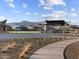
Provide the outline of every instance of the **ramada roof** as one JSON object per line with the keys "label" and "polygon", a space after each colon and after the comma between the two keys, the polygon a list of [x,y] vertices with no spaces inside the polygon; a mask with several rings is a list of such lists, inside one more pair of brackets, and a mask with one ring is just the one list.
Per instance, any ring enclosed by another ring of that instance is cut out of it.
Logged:
{"label": "ramada roof", "polygon": [[47,25],[64,25],[68,23],[63,20],[46,20],[45,23]]}

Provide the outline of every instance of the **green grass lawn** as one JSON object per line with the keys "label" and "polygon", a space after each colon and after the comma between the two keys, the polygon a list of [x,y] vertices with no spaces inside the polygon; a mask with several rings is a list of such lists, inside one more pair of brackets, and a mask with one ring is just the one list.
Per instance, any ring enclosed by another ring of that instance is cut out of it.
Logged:
{"label": "green grass lawn", "polygon": [[35,33],[41,33],[41,31],[10,31],[7,33],[16,33],[14,34],[22,33],[26,34]]}

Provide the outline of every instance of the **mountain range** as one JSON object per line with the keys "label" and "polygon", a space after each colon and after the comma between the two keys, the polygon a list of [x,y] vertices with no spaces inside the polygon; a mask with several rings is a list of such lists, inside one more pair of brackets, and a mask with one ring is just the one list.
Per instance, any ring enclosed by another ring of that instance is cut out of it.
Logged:
{"label": "mountain range", "polygon": [[27,26],[25,27],[30,26],[34,26],[32,25],[37,26],[41,26],[38,24],[42,24],[44,22],[34,22],[26,21],[23,21],[19,22],[7,23],[9,26],[20,26],[18,25]]}

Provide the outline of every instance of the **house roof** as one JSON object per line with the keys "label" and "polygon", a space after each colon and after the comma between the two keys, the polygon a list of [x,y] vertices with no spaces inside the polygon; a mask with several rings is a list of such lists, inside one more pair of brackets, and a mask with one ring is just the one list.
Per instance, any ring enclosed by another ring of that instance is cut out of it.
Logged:
{"label": "house roof", "polygon": [[49,20],[51,21],[46,20],[45,23],[47,25],[65,25],[67,23],[63,20]]}

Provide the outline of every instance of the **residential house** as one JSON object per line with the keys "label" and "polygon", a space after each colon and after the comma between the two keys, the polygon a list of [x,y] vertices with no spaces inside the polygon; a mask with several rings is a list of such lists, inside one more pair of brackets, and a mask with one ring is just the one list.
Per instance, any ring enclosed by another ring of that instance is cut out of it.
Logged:
{"label": "residential house", "polygon": [[28,30],[37,31],[41,31],[41,26],[39,25],[35,25],[31,24],[33,25],[27,26]]}
{"label": "residential house", "polygon": [[16,26],[16,31],[24,31],[28,30],[27,27],[26,27],[22,25],[18,25],[20,26]]}

